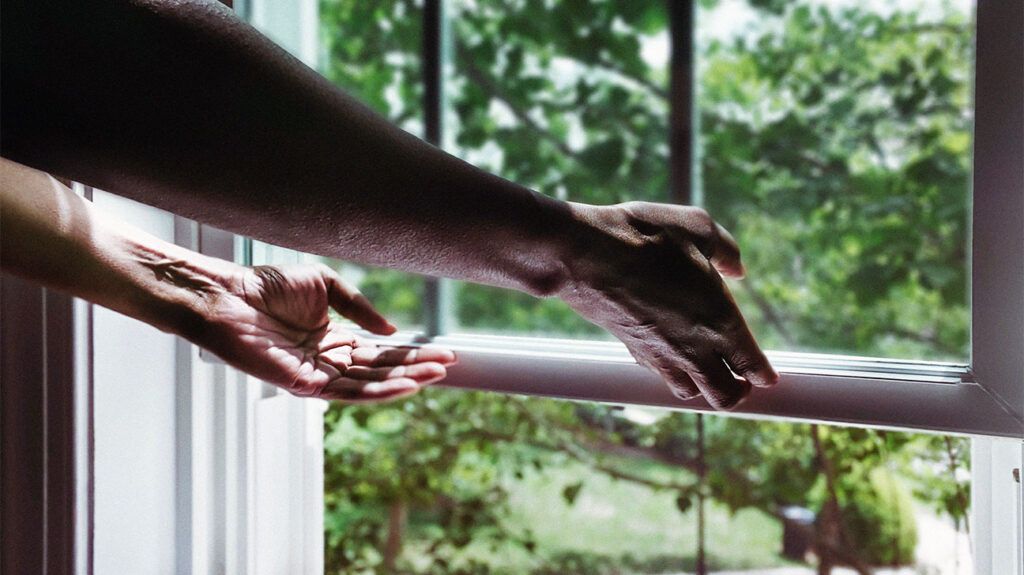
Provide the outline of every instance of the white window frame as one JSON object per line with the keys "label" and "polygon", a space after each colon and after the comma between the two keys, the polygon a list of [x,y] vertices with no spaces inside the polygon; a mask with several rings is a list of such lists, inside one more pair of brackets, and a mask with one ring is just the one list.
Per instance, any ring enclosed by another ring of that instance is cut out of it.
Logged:
{"label": "white window frame", "polygon": [[[767,353],[781,374],[781,383],[770,391],[757,391],[731,414],[1024,439],[1024,120],[1024,82],[1020,68],[1024,59],[1024,17],[1020,3],[979,0],[976,13],[974,165],[973,173],[971,291],[972,339],[968,363],[946,363],[783,352]],[[703,398],[684,402],[674,397],[657,377],[635,363],[620,343],[521,337],[446,334],[446,281],[427,282],[427,333],[404,333],[382,340],[390,344],[442,346],[458,351],[460,361],[442,385],[451,387],[620,404],[636,404],[686,410],[710,410]],[[444,37],[443,0],[427,0],[427,12],[434,10],[439,34]],[[249,19],[260,19],[262,1],[253,0],[248,5]],[[315,14],[302,7],[300,21],[315,30]],[[297,41],[295,45],[303,53],[317,52],[309,42]],[[442,116],[440,95],[427,105],[438,107],[433,116]],[[439,126],[426,136],[437,143],[442,139]]]}
{"label": "white window frame", "polygon": [[[1018,2],[979,0],[976,12],[974,164],[971,216],[972,228],[971,295],[972,332],[971,355],[967,363],[944,363],[800,353],[768,352],[783,378],[771,391],[758,391],[731,415],[972,435],[972,536],[976,573],[1024,573],[1024,494],[1019,476],[1024,465],[1024,292],[1024,6]],[[450,292],[447,280],[427,281],[425,333],[403,333],[381,340],[391,344],[446,347],[457,351],[461,360],[441,386],[616,404],[628,403],[686,410],[710,410],[702,399],[681,403],[657,377],[638,365],[620,343],[447,333]],[[426,139],[441,145],[442,137],[444,59],[439,59],[433,89],[425,104],[433,109],[434,127],[428,122]],[[440,39],[424,49],[442,51],[448,43],[443,0],[426,0],[424,19]]]}
{"label": "white window frame", "polygon": [[[771,391],[758,391],[731,415],[743,417],[775,418],[972,435],[972,539],[977,573],[1024,573],[1024,494],[1019,476],[1024,465],[1024,294],[1024,8],[1021,3],[979,0],[976,15],[974,167],[973,174],[971,292],[972,333],[971,356],[967,363],[947,363],[815,354],[768,352],[783,378]],[[447,333],[450,291],[446,280],[431,280],[425,293],[426,333],[403,333],[379,340],[395,345],[436,346],[454,349],[461,359],[441,386],[616,404],[628,403],[684,410],[710,410],[702,399],[681,403],[656,376],[638,365],[620,343]],[[432,49],[441,50],[447,43],[442,0],[426,0],[426,16],[441,37]],[[427,98],[427,106],[436,106],[434,118],[443,117],[442,60],[435,86],[436,96]],[[443,140],[439,125],[427,130],[426,138],[438,145]],[[316,22],[303,12],[309,38],[316,34]]]}
{"label": "white window frame", "polygon": [[[978,0],[976,14],[974,159],[972,203],[971,316],[971,356],[965,364],[771,351],[767,353],[782,377],[779,385],[770,390],[758,390],[730,414],[866,426],[1024,439],[1024,119],[1024,81],[1021,70],[1024,59],[1024,16],[1020,2]],[[616,404],[636,404],[682,410],[712,410],[702,398],[686,401],[677,399],[657,377],[637,364],[620,343],[526,337],[448,333],[451,294],[446,280],[427,279],[425,298],[425,333],[400,333],[389,338],[362,335],[391,345],[436,346],[455,350],[461,358],[441,386]],[[296,0],[274,4],[259,0],[248,0],[239,11],[261,28],[291,10],[306,33],[286,33],[277,40],[290,46],[308,64],[316,59],[317,16],[311,2]],[[443,116],[443,89],[446,61],[442,59],[434,80],[435,98],[427,97],[427,139],[438,145],[443,141],[439,119]],[[423,49],[443,50],[450,42],[443,13],[445,0],[425,0],[425,29],[434,26],[439,40]]]}
{"label": "white window frame", "polygon": [[[1024,109],[1024,18],[1020,2],[979,0],[977,10],[971,284],[972,344],[968,363],[944,363],[816,354],[768,352],[782,379],[776,389],[758,390],[732,414],[1002,437],[1024,438],[1024,122],[1020,111]],[[431,328],[427,333],[403,333],[383,341],[393,344],[443,346],[457,351],[461,360],[442,384],[451,387],[620,404],[636,404],[686,410],[710,410],[703,398],[684,402],[674,397],[657,377],[635,363],[620,343],[518,337],[447,334]],[[444,326],[444,281],[428,283],[428,326]],[[427,0],[427,9],[443,7],[443,0]],[[441,139],[437,133],[427,139]]]}

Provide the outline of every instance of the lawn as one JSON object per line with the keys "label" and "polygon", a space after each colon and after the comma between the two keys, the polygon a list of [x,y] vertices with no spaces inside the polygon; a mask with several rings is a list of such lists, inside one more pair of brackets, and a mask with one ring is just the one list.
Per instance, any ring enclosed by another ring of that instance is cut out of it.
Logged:
{"label": "lawn", "polygon": [[[696,509],[692,508],[683,514],[677,508],[674,493],[655,491],[645,486],[609,478],[572,460],[540,470],[526,470],[520,479],[509,477],[503,481],[510,494],[508,524],[516,531],[531,530],[537,543],[536,556],[532,556],[516,545],[497,546],[472,543],[465,555],[486,562],[499,572],[518,573],[596,572],[603,573],[670,573],[693,569],[696,555]],[[709,566],[713,569],[762,568],[793,564],[780,557],[782,528],[778,521],[756,510],[744,510],[732,515],[724,506],[710,502],[706,511]],[[675,470],[648,462],[632,462],[631,472],[652,476],[681,475]],[[582,480],[583,485],[571,506],[563,496],[563,489]],[[427,525],[413,526],[405,556],[408,560],[416,555],[416,532]],[[560,560],[560,569],[548,570],[555,560]]]}

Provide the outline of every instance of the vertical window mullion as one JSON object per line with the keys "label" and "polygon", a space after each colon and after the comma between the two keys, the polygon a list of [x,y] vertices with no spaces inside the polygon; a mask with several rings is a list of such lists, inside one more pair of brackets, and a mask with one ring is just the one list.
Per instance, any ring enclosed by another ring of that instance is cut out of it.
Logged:
{"label": "vertical window mullion", "polygon": [[699,153],[698,140],[699,124],[696,106],[695,73],[696,66],[695,45],[696,3],[692,0],[666,0],[669,17],[670,48],[669,93],[670,116],[669,120],[670,186],[671,200],[677,204],[698,205],[702,203],[699,172]]}
{"label": "vertical window mullion", "polygon": [[[422,73],[424,85],[423,95],[424,137],[426,141],[437,146],[442,146],[443,137],[444,91],[444,56],[445,30],[444,0],[425,0],[422,21]],[[452,285],[450,281],[442,278],[426,278],[424,285],[423,313],[425,335],[429,337],[446,334],[449,330],[452,314]]]}

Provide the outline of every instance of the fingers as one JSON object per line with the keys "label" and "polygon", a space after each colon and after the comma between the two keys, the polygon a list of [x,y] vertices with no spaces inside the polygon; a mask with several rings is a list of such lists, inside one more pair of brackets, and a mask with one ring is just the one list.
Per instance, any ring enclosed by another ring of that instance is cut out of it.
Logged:
{"label": "fingers", "polygon": [[743,278],[746,272],[745,268],[741,260],[740,249],[735,239],[729,231],[719,224],[714,224],[717,237],[715,248],[711,256],[710,261],[723,276],[735,278]]}
{"label": "fingers", "polygon": [[382,335],[390,335],[396,332],[397,328],[375,309],[368,299],[356,289],[348,285],[332,270],[325,265],[321,271],[328,290],[328,304],[336,311],[343,316],[353,321],[360,326],[374,333]]}
{"label": "fingers", "polygon": [[410,396],[418,392],[422,385],[410,378],[398,378],[381,381],[368,382],[343,377],[333,380],[320,393],[319,398],[330,400],[338,400],[348,403],[363,403],[387,401]]}
{"label": "fingers", "polygon": [[[363,403],[387,401],[410,396],[423,387],[441,380],[445,377],[447,372],[445,366],[432,360],[408,365],[389,365],[378,367],[372,367],[364,365],[354,365],[339,369],[344,375],[333,379],[319,392],[319,398],[342,401],[348,403]],[[406,353],[407,358],[411,355]],[[405,352],[409,350],[399,350]]]}
{"label": "fingers", "polygon": [[694,362],[693,368],[688,373],[696,386],[711,406],[717,410],[729,410],[736,407],[750,392],[752,386],[748,382],[734,377],[725,364],[721,357],[714,355],[709,355]]}
{"label": "fingers", "polygon": [[685,220],[684,226],[699,251],[708,259],[722,276],[736,278],[742,278],[745,274],[745,269],[741,260],[740,248],[731,233],[715,221],[711,217],[705,210],[698,208],[688,208],[691,212]]}
{"label": "fingers", "polygon": [[319,359],[325,362],[341,372],[345,372],[352,364],[352,359],[351,357],[352,349],[351,345],[342,345],[337,347],[331,348],[320,352]]}
{"label": "fingers", "polygon": [[664,228],[678,240],[685,244],[693,243],[723,276],[738,278],[745,276],[745,269],[742,263],[739,247],[734,237],[722,226],[715,222],[708,212],[702,208],[689,206],[674,206],[642,202],[627,203],[627,211],[636,217]]}
{"label": "fingers", "polygon": [[771,387],[779,381],[779,375],[771,365],[768,359],[759,347],[749,329],[744,325],[730,343],[729,349],[724,350],[724,355],[732,370],[756,387]]}
{"label": "fingers", "polygon": [[432,348],[400,347],[396,348],[385,348],[372,346],[358,347],[352,352],[352,360],[354,365],[369,366],[373,367],[386,366],[409,365],[424,362],[434,362],[444,365],[450,365],[456,362],[455,353],[448,350]]}
{"label": "fingers", "polygon": [[379,381],[397,378],[404,378],[411,379],[421,384],[433,383],[444,378],[447,372],[445,366],[436,362],[427,362],[408,365],[403,365],[380,367],[371,367],[356,365],[352,366],[345,370],[345,376],[354,380],[369,381]]}
{"label": "fingers", "polygon": [[689,400],[700,396],[702,392],[696,385],[686,370],[679,366],[672,366],[667,369],[661,370],[669,387],[670,391],[678,398],[682,400]]}

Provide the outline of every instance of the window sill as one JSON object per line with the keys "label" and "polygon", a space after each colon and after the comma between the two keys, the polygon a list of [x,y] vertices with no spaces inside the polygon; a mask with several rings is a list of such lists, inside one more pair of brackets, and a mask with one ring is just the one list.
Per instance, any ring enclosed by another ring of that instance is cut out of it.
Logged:
{"label": "window sill", "polygon": [[[1024,427],[981,386],[971,381],[971,370],[964,364],[911,361],[800,353],[768,353],[782,377],[776,388],[756,391],[730,415],[744,417],[772,417],[899,429],[909,429],[988,436],[1024,437]],[[456,335],[428,338],[408,332],[385,338],[365,336],[388,345],[441,346],[458,352],[459,364],[451,368],[443,386],[615,404],[631,404],[683,410],[710,410],[704,400],[679,401],[654,374],[636,364],[620,343],[478,335]]]}

